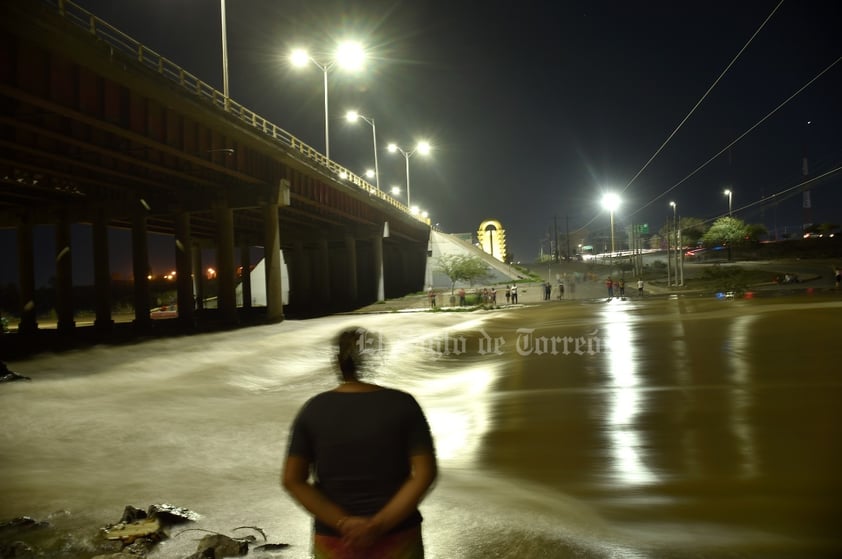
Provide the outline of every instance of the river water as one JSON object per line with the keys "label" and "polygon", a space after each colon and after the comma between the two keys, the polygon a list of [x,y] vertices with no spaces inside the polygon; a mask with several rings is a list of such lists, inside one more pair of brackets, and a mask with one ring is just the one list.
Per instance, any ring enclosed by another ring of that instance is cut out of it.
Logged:
{"label": "river water", "polygon": [[[309,395],[333,387],[329,342],[340,328],[357,325],[368,329],[376,382],[412,392],[426,411],[437,445],[442,476],[422,507],[428,558],[826,558],[842,556],[839,520],[842,516],[842,342],[842,301],[837,297],[800,296],[731,301],[698,298],[562,301],[484,313],[402,313],[338,316],[114,347],[100,347],[8,363],[10,369],[33,379],[0,386],[0,520],[25,515],[46,519],[78,537],[93,538],[99,526],[118,520],[125,505],[168,503],[192,509],[203,516],[194,527],[236,535],[254,533],[233,528],[258,525],[272,541],[292,544],[278,557],[309,558],[310,518],[281,491],[278,480],[291,418]],[[203,533],[174,531],[154,557],[178,558],[191,554]]]}

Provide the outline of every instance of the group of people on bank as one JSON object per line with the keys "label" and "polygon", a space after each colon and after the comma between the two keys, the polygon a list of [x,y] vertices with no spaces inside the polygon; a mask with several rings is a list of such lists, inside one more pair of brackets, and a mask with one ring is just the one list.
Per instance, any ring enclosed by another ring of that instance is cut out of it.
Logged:
{"label": "group of people on bank", "polygon": [[[605,284],[608,294],[609,299],[616,298],[622,298],[626,296],[625,289],[626,283],[624,278],[611,278],[610,276],[605,279]],[[644,283],[642,279],[638,277],[637,284],[638,297],[642,297],[644,290]]]}

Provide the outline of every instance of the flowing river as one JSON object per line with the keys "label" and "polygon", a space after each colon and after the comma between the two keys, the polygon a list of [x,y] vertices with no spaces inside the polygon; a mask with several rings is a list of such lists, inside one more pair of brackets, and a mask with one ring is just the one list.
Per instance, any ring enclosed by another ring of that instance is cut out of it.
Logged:
{"label": "flowing river", "polygon": [[[331,340],[342,327],[366,327],[375,366],[371,380],[411,392],[425,409],[433,431],[440,463],[440,480],[422,505],[427,556],[432,559],[539,558],[829,558],[842,556],[839,522],[842,514],[842,301],[831,295],[729,301],[695,298],[564,301],[495,311],[347,315],[110,347],[104,346],[8,363],[9,368],[33,380],[0,385],[0,520],[25,515],[47,520],[78,538],[93,538],[100,526],[118,521],[125,505],[175,504],[203,515],[193,527],[242,536],[239,526],[259,526],[275,541],[292,544],[277,557],[309,558],[310,519],[280,488],[278,480],[291,419],[307,397],[332,387]],[[152,557],[179,558],[192,554],[202,533],[174,531]]]}

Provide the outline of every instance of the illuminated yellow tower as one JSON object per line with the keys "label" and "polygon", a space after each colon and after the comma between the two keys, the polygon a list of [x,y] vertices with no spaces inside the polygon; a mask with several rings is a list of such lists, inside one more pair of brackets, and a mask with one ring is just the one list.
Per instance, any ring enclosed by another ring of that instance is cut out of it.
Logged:
{"label": "illuminated yellow tower", "polygon": [[506,262],[506,248],[505,231],[499,221],[491,219],[482,222],[477,232],[477,236],[479,245],[482,250],[502,262]]}

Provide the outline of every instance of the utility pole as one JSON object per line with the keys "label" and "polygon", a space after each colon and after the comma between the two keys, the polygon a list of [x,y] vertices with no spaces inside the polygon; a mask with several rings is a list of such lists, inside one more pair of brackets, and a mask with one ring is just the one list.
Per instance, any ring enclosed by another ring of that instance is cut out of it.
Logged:
{"label": "utility pole", "polygon": [[570,258],[570,244],[569,223],[569,215],[566,215],[566,241],[567,253],[567,257]]}
{"label": "utility pole", "polygon": [[667,286],[671,286],[671,233],[669,224],[671,220],[667,219],[667,225],[666,223],[667,232],[666,236],[667,244],[667,275],[668,273],[667,282]]}
{"label": "utility pole", "polygon": [[554,260],[557,264],[559,261],[559,243],[558,232],[557,219],[557,215],[554,215]]}

